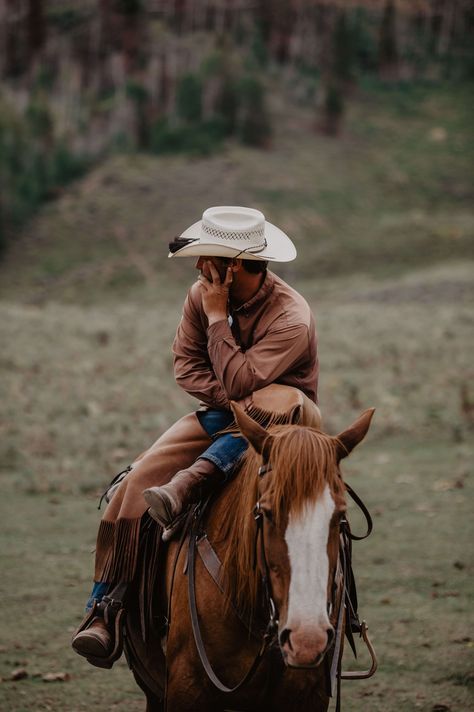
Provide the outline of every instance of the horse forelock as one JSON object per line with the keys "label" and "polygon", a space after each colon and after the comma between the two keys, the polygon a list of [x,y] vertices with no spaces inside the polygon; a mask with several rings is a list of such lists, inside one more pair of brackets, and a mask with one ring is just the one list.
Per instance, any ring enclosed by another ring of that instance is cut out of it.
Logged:
{"label": "horse forelock", "polygon": [[336,443],[332,437],[313,428],[295,425],[291,426],[280,426],[272,432],[273,440],[270,456],[272,471],[272,496],[275,524],[280,525],[283,519],[291,515],[293,519],[298,519],[307,505],[316,501],[322,494],[327,484],[331,491],[339,500],[344,488],[339,474]]}
{"label": "horse forelock", "polygon": [[[273,516],[276,526],[280,526],[283,521],[291,516],[294,522],[302,515],[307,505],[316,501],[323,494],[327,483],[337,503],[344,500],[344,486],[339,472],[335,439],[313,428],[296,425],[274,426],[270,431],[273,437],[270,455],[271,471],[264,477],[271,477],[271,485]],[[255,603],[260,572],[253,565],[256,530],[252,512],[258,498],[259,477],[257,472],[262,459],[250,447],[244,457],[240,473],[232,488],[225,519],[221,522],[219,538],[226,540],[226,551],[223,562],[226,573],[229,598],[241,609],[251,611]]]}

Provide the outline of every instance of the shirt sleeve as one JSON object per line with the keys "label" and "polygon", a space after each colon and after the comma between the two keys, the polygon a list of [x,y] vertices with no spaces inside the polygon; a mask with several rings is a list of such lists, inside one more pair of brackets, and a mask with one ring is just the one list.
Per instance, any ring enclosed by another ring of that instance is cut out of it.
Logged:
{"label": "shirt sleeve", "polygon": [[184,305],[183,313],[173,344],[175,382],[190,395],[213,407],[229,408],[229,403],[225,392],[215,374],[209,357],[207,345],[207,335],[201,321],[200,314],[193,301],[191,288]]}
{"label": "shirt sleeve", "polygon": [[221,320],[208,327],[208,351],[213,370],[227,397],[233,400],[244,398],[257,390],[275,382],[307,355],[309,347],[309,338],[308,327],[304,324],[299,324],[287,326],[277,325],[252,347],[245,352],[237,345],[227,320]]}

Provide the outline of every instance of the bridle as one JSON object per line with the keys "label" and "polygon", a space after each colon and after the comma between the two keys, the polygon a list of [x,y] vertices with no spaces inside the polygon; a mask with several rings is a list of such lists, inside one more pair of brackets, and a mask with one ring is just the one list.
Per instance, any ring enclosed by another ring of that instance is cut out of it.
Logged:
{"label": "bridle", "polygon": [[[272,591],[270,573],[266,554],[264,538],[264,520],[265,514],[258,499],[253,510],[253,514],[256,525],[256,531],[254,547],[253,565],[254,571],[258,565],[258,550],[260,547],[260,558],[261,566],[260,571],[263,596],[264,602],[268,612],[268,621],[265,633],[270,635],[272,639],[276,637],[278,632],[279,618],[278,610],[273,598]],[[266,473],[271,471],[271,465],[267,463],[259,467],[258,472],[259,478],[263,477]]]}
{"label": "bridle", "polygon": [[[278,609],[273,599],[269,567],[267,562],[264,538],[264,521],[265,513],[260,504],[258,499],[252,512],[257,526],[255,541],[253,563],[254,570],[256,568],[258,559],[257,554],[258,547],[260,542],[260,568],[263,596],[266,607],[268,611],[268,618],[267,631],[269,630],[276,635],[278,630],[279,620],[279,614]],[[332,594],[331,599],[328,603],[328,607],[331,611],[335,611],[340,592],[340,588],[335,579],[331,588]],[[268,462],[259,467],[258,472],[259,479],[272,470],[272,466]],[[340,551],[336,569],[335,578],[336,580],[338,571],[344,572],[344,567],[341,568],[341,553]],[[348,524],[347,519],[343,518],[340,522],[340,527]],[[344,575],[339,583],[344,584]]]}
{"label": "bridle", "polygon": [[[336,710],[340,710],[340,679],[359,679],[372,676],[378,666],[373,649],[367,634],[367,626],[364,620],[360,623],[357,613],[357,597],[351,564],[352,540],[362,540],[372,532],[372,519],[365,505],[351,487],[345,483],[346,490],[365,515],[367,523],[367,532],[362,536],[352,535],[348,521],[345,517],[339,523],[340,533],[339,555],[329,605],[333,612],[337,610],[333,654],[330,672],[331,695],[337,697]],[[188,588],[191,623],[196,646],[201,662],[210,681],[222,693],[234,693],[243,688],[252,678],[269,648],[277,640],[279,620],[278,610],[273,598],[269,568],[265,550],[264,531],[264,520],[265,514],[258,499],[252,512],[256,523],[253,564],[254,568],[258,565],[258,551],[260,555],[260,573],[264,605],[267,611],[268,619],[263,635],[260,648],[251,666],[239,683],[232,687],[225,685],[216,675],[209,660],[203,641],[198,618],[195,587],[195,565],[197,544],[203,535],[202,523],[210,498],[201,506],[196,508],[189,534],[188,563]],[[341,673],[342,641],[344,632],[355,655],[355,645],[352,632],[359,632],[368,648],[372,659],[372,666],[368,671]],[[258,468],[258,475],[260,479],[272,470],[271,464],[267,462]]]}
{"label": "bridle", "polygon": [[254,566],[256,566],[258,542],[260,542],[262,560],[264,564],[262,575],[262,584],[265,600],[268,608],[269,618],[263,636],[260,648],[251,666],[239,683],[232,687],[225,685],[217,676],[213,669],[206,652],[199,624],[195,588],[195,570],[196,548],[201,535],[201,529],[200,525],[209,500],[208,499],[195,518],[195,522],[190,531],[188,555],[188,591],[192,629],[199,657],[208,677],[212,683],[221,693],[235,693],[246,685],[254,675],[267,651],[271,645],[276,639],[278,631],[278,619],[277,610],[271,594],[271,586],[268,567],[265,552],[263,532],[263,511],[259,507],[259,503],[255,504],[254,515],[257,526],[254,550]]}

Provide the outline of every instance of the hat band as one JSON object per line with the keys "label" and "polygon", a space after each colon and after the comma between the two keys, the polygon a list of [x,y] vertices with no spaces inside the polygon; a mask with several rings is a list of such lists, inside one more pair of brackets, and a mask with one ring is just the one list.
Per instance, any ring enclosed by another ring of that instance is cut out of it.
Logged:
{"label": "hat band", "polygon": [[233,259],[237,259],[240,255],[249,252],[247,253],[255,254],[262,251],[263,250],[267,247],[267,241],[264,237],[264,241],[263,245],[259,246],[252,246],[244,249],[239,252]]}
{"label": "hat band", "polygon": [[264,227],[248,231],[241,231],[225,230],[209,226],[206,223],[202,222],[201,227],[202,232],[211,237],[217,239],[217,243],[230,241],[249,242],[253,242],[254,244],[248,246],[245,251],[265,249],[266,243],[264,232]]}

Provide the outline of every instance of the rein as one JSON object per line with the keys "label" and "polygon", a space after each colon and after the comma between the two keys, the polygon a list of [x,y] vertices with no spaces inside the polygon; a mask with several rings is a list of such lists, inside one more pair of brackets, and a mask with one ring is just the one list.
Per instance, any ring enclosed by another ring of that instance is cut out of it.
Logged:
{"label": "rein", "polygon": [[[268,648],[276,636],[278,628],[278,621],[276,617],[276,609],[269,590],[268,568],[265,560],[265,564],[267,571],[266,575],[262,579],[269,608],[269,619],[260,648],[251,666],[241,681],[233,687],[228,687],[218,678],[213,669],[206,652],[199,624],[195,588],[195,567],[196,549],[202,535],[200,525],[209,500],[208,499],[195,520],[195,524],[191,529],[189,537],[188,562],[188,587],[191,623],[194,637],[199,656],[206,673],[211,682],[220,692],[229,693],[235,693],[247,684],[256,672]],[[263,512],[255,517],[257,522],[257,539],[261,540],[262,551],[264,552],[263,537]]]}
{"label": "rein", "polygon": [[[340,684],[342,679],[364,679],[372,676],[377,668],[377,662],[373,648],[367,634],[367,625],[365,621],[360,622],[357,613],[357,593],[351,564],[353,540],[363,540],[369,536],[373,527],[371,516],[366,506],[352,488],[344,482],[346,490],[365,516],[367,527],[366,533],[360,536],[352,534],[348,521],[345,517],[340,524],[340,544],[335,579],[334,595],[330,605],[334,611],[339,600],[335,634],[334,649],[330,672],[331,696],[336,697],[336,712],[340,711]],[[253,512],[256,525],[253,567],[257,566],[259,544],[260,546],[261,578],[264,601],[268,612],[268,620],[259,650],[250,668],[240,682],[232,687],[228,687],[217,677],[208,658],[199,625],[195,586],[195,568],[196,552],[202,539],[207,537],[201,526],[210,498],[208,498],[200,510],[196,509],[189,534],[188,563],[188,587],[190,614],[193,634],[200,659],[209,680],[222,693],[234,693],[246,685],[254,675],[268,649],[277,637],[278,631],[278,612],[272,596],[271,583],[264,541],[264,513],[257,500]],[[357,631],[363,639],[370,653],[372,662],[369,670],[342,673],[342,641],[344,632],[355,655],[356,651],[353,635]],[[262,477],[273,468],[267,463],[258,468],[258,476]],[[219,572],[219,576],[212,576],[220,589]]]}

